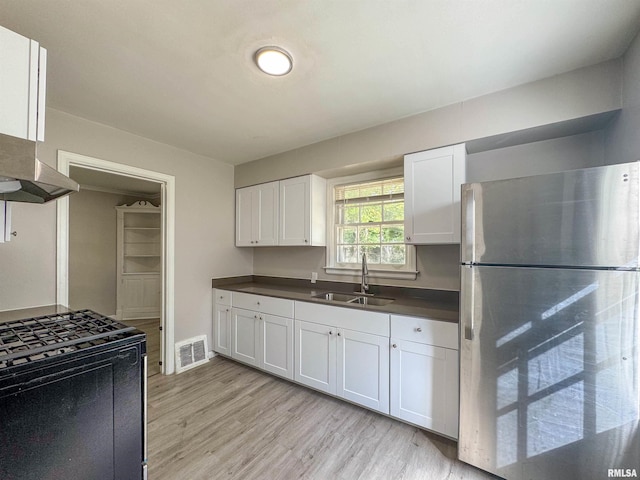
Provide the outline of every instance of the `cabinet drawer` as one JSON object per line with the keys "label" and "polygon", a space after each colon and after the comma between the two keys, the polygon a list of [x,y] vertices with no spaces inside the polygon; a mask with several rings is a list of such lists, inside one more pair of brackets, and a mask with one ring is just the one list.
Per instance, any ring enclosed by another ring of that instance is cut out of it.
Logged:
{"label": "cabinet drawer", "polygon": [[232,292],[218,289],[214,289],[214,300],[217,305],[221,305],[232,306]]}
{"label": "cabinet drawer", "polygon": [[387,337],[389,336],[389,314],[374,312],[352,308],[348,308],[304,302],[296,302],[296,319],[303,320],[310,322],[333,326],[376,335]]}
{"label": "cabinet drawer", "polygon": [[233,306],[239,308],[256,311],[263,313],[284,317],[293,318],[294,314],[294,304],[293,300],[289,300],[259,295],[250,294],[238,292],[234,292],[233,297]]}
{"label": "cabinet drawer", "polygon": [[424,318],[395,315],[391,315],[391,337],[431,345],[458,350],[458,324]]}

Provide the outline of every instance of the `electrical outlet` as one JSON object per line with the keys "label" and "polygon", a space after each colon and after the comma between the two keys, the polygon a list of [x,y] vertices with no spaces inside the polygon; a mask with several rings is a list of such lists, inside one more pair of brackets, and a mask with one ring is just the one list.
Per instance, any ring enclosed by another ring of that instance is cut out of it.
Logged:
{"label": "electrical outlet", "polygon": [[311,283],[316,283],[318,276],[317,272],[312,272],[311,275]]}

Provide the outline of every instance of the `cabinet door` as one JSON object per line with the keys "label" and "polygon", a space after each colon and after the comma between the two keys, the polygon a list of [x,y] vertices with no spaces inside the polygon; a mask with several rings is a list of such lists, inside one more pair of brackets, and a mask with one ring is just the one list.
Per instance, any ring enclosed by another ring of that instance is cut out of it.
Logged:
{"label": "cabinet door", "polygon": [[252,201],[254,188],[252,187],[236,189],[236,246],[253,246],[253,234],[252,230],[253,220],[253,206]]}
{"label": "cabinet door", "polygon": [[224,355],[231,356],[231,308],[226,305],[216,305],[214,311],[213,329],[214,333],[214,345],[213,350],[218,353]]}
{"label": "cabinet door", "polygon": [[152,318],[160,316],[161,293],[161,280],[159,275],[124,275],[122,278],[122,294],[118,296],[119,305],[118,318],[122,320],[142,318]]}
{"label": "cabinet door", "polygon": [[460,243],[460,189],[465,180],[466,151],[464,144],[411,154],[404,157],[405,199],[405,226],[406,244],[429,244]]}
{"label": "cabinet door", "polygon": [[260,349],[261,356],[260,367],[266,371],[289,379],[293,379],[293,319],[265,314],[261,314],[259,323],[261,348]]}
{"label": "cabinet door", "polygon": [[256,186],[254,193],[254,213],[255,217],[254,222],[254,246],[269,246],[278,245],[278,226],[279,184],[277,181]]}
{"label": "cabinet door", "polygon": [[338,333],[337,386],[337,395],[372,409],[389,414],[389,338],[344,329],[340,329]]}
{"label": "cabinet door", "polygon": [[260,359],[259,348],[258,312],[232,308],[231,356],[235,359],[253,366],[259,366]]}
{"label": "cabinet door", "polygon": [[295,325],[295,380],[318,390],[332,394],[336,394],[336,343],[335,339],[336,331],[333,327],[296,320]]}
{"label": "cabinet door", "polygon": [[[3,27],[0,27],[0,84],[2,88],[0,92],[0,133],[30,140],[40,140],[44,138],[44,88],[46,51],[40,48],[37,42],[24,37]],[[41,132],[38,132],[38,99],[42,102],[41,108]],[[41,81],[38,71],[42,66]],[[43,89],[39,96],[39,88]]]}
{"label": "cabinet door", "polygon": [[311,220],[310,216],[311,180],[311,176],[303,176],[280,181],[280,218],[279,245],[309,245],[311,240]]}
{"label": "cabinet door", "polygon": [[392,338],[390,384],[391,398],[390,411],[391,415],[457,439],[458,421],[458,351]]}

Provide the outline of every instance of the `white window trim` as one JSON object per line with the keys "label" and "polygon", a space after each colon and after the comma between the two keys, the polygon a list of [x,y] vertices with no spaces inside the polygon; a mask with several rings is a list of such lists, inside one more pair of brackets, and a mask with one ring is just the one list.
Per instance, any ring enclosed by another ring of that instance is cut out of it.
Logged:
{"label": "white window trim", "polygon": [[[371,181],[394,176],[403,176],[404,172],[403,167],[395,168],[336,178],[327,180],[327,237],[326,258],[327,264],[324,268],[325,273],[333,275],[356,276],[362,274],[359,268],[337,266],[336,261],[335,234],[335,210],[334,187],[338,185]],[[369,279],[392,279],[415,280],[418,274],[416,258],[415,245],[406,245],[407,264],[401,267],[389,265],[384,267],[368,265]]]}

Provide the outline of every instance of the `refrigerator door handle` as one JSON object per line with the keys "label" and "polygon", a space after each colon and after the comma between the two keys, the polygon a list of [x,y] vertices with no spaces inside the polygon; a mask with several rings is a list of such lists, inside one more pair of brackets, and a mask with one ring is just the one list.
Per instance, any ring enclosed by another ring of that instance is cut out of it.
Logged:
{"label": "refrigerator door handle", "polygon": [[473,185],[469,184],[462,187],[463,202],[462,203],[463,208],[462,217],[462,263],[475,263],[475,250],[474,246],[475,236],[475,226],[476,214],[475,209],[476,205],[475,196],[475,192]]}
{"label": "refrigerator door handle", "polygon": [[462,272],[463,290],[464,294],[462,300],[462,306],[461,310],[462,318],[462,323],[464,331],[464,339],[467,340],[472,341],[474,336],[474,305],[475,287],[473,267],[467,266],[462,266]]}

